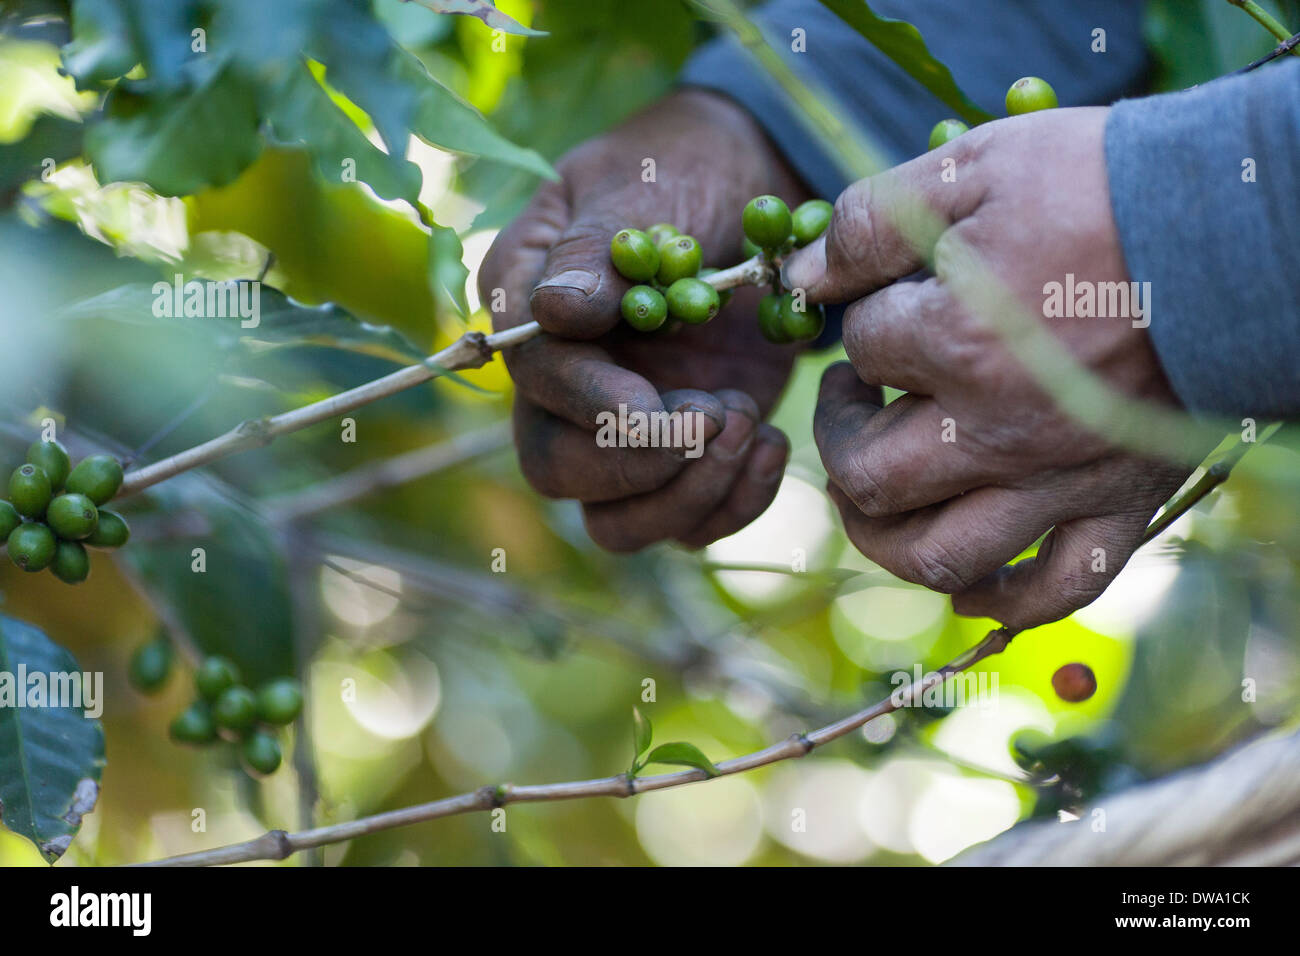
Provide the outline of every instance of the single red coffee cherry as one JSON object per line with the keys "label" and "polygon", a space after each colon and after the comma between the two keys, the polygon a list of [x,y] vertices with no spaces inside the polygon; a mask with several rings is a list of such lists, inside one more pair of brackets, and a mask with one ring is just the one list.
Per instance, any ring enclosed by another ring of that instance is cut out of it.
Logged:
{"label": "single red coffee cherry", "polygon": [[1096,692],[1097,684],[1093,671],[1083,663],[1075,662],[1064,665],[1055,672],[1052,678],[1052,685],[1059,698],[1068,702],[1077,703],[1088,700]]}

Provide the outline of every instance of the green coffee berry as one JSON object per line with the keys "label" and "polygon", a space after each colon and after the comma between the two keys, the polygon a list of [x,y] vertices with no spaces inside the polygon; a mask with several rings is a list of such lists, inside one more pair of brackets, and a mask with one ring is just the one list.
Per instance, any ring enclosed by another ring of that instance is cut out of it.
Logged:
{"label": "green coffee berry", "polygon": [[660,256],[655,244],[645,232],[633,229],[624,229],[615,234],[611,242],[611,258],[616,268],[624,277],[636,281],[643,281],[653,278],[659,268]]}
{"label": "green coffee berry", "polygon": [[664,242],[682,235],[682,234],[674,225],[666,223],[659,223],[650,227],[646,232],[650,239],[657,249],[662,246]]}
{"label": "green coffee berry", "polygon": [[301,711],[303,702],[302,692],[298,682],[290,678],[282,678],[262,686],[257,693],[257,711],[259,719],[268,724],[277,725],[285,725],[293,722]]}
{"label": "green coffee berry", "polygon": [[808,305],[790,292],[781,297],[779,310],[782,328],[790,341],[810,341],[820,336],[825,324],[824,311],[820,305]]}
{"label": "green coffee berry", "polygon": [[832,203],[819,199],[814,199],[806,202],[797,207],[792,214],[792,227],[795,247],[804,247],[822,235],[829,226],[833,212]]}
{"label": "green coffee berry", "polygon": [[240,678],[238,669],[234,663],[223,657],[211,655],[202,661],[194,676],[196,689],[203,698],[209,701],[214,701],[225,691],[238,683]]}
{"label": "green coffee berry", "polygon": [[50,503],[46,511],[45,521],[59,537],[68,540],[78,540],[86,538],[94,532],[98,522],[98,512],[91,500],[84,495],[75,493],[59,494]]}
{"label": "green coffee berry", "polygon": [[742,244],[742,249],[743,257],[747,260],[752,258],[761,254],[761,248],[754,243],[747,237],[744,237]]}
{"label": "green coffee berry", "polygon": [[48,566],[54,559],[58,541],[51,530],[44,523],[30,522],[21,525],[13,530],[7,540],[8,553],[12,561],[19,567],[28,572],[37,572]]}
{"label": "green coffee berry", "polygon": [[960,120],[951,118],[940,121],[933,127],[929,137],[928,148],[933,150],[947,144],[969,130],[969,126]]}
{"label": "green coffee berry", "polygon": [[791,341],[785,331],[781,316],[781,306],[782,296],[774,294],[768,294],[761,299],[758,308],[759,327],[765,339],[774,344],[785,344]]}
{"label": "green coffee berry", "polygon": [[697,276],[702,264],[702,251],[697,241],[692,236],[682,235],[669,240],[659,248],[660,259],[657,280],[661,285],[670,286],[679,279]]}
{"label": "green coffee berry", "polygon": [[99,454],[86,457],[73,468],[66,481],[66,491],[85,495],[97,506],[107,503],[117,492],[121,485],[124,476],[121,464],[110,455]]}
{"label": "green coffee berry", "polygon": [[12,473],[8,486],[10,501],[19,513],[29,518],[38,519],[43,516],[51,498],[51,483],[45,471],[38,466],[29,463],[21,466]]}
{"label": "green coffee berry", "polygon": [[250,729],[257,719],[256,699],[251,690],[241,685],[236,685],[228,688],[220,694],[214,702],[212,708],[213,719],[219,727],[238,733]]}
{"label": "green coffee berry", "polygon": [[217,729],[209,705],[203,701],[197,701],[174,719],[170,724],[169,732],[172,739],[180,743],[195,745],[211,744],[217,737]]}
{"label": "green coffee berry", "polygon": [[1007,92],[1005,103],[1008,115],[1013,116],[1058,107],[1058,100],[1055,91],[1045,80],[1037,77],[1025,77],[1016,81]]}
{"label": "green coffee berry", "polygon": [[37,441],[30,446],[27,452],[26,461],[43,469],[50,481],[52,490],[56,492],[62,488],[69,474],[71,465],[69,454],[58,441]]}
{"label": "green coffee berry", "polygon": [[82,582],[88,577],[90,570],[89,557],[83,545],[76,541],[61,540],[57,542],[54,556],[50,566],[51,571],[62,581],[69,584],[77,584]]}
{"label": "green coffee berry", "polygon": [[703,324],[713,318],[720,309],[720,298],[718,292],[711,285],[697,278],[688,277],[676,280],[668,289],[665,296],[668,310],[673,317],[689,324]]}
{"label": "green coffee berry", "polygon": [[[727,289],[725,290],[718,290],[720,305],[720,309],[724,309],[731,299],[735,289]],[[720,271],[720,270],[710,267],[699,270],[698,278],[703,279]]]}
{"label": "green coffee berry", "polygon": [[93,532],[82,541],[85,546],[106,549],[121,547],[128,541],[130,534],[129,526],[123,517],[117,513],[106,509],[98,509],[98,520]]}
{"label": "green coffee berry", "polygon": [[255,731],[244,740],[241,746],[241,751],[244,761],[257,773],[267,775],[274,773],[282,763],[282,753],[279,743],[272,735],[262,731]]}
{"label": "green coffee berry", "polygon": [[790,237],[792,229],[792,216],[786,203],[778,197],[771,195],[764,195],[752,199],[744,208],[742,215],[742,227],[745,236],[758,246],[766,250],[780,249]]}
{"label": "green coffee berry", "polygon": [[629,325],[641,331],[652,331],[660,327],[667,318],[668,310],[664,295],[647,285],[636,285],[627,291],[621,300],[621,313]]}
{"label": "green coffee berry", "polygon": [[0,500],[0,539],[7,539],[14,529],[22,524],[22,517],[9,501]]}
{"label": "green coffee berry", "polygon": [[166,682],[170,673],[174,656],[171,642],[165,637],[158,637],[138,647],[133,653],[129,663],[128,672],[129,682],[139,691],[146,694],[156,693]]}

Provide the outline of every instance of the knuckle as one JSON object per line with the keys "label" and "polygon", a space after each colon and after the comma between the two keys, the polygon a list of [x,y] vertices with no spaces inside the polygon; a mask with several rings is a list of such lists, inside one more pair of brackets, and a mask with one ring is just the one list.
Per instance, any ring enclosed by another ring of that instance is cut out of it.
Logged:
{"label": "knuckle", "polygon": [[874,192],[870,179],[853,184],[843,191],[836,199],[830,226],[827,231],[826,256],[828,269],[833,272],[860,269],[862,262],[879,262],[880,238],[872,211]]}
{"label": "knuckle", "polygon": [[931,590],[948,594],[959,592],[969,586],[969,573],[964,572],[960,561],[949,548],[935,541],[922,541],[909,550],[905,563],[907,572],[904,577]]}
{"label": "knuckle", "polygon": [[836,483],[852,500],[862,514],[870,518],[879,518],[898,513],[893,497],[884,486],[882,482],[852,456],[847,456],[848,464],[840,468]]}
{"label": "knuckle", "polygon": [[955,139],[950,143],[951,151],[950,155],[960,164],[973,164],[982,158],[987,152],[998,131],[995,124],[984,123],[974,127]]}
{"label": "knuckle", "polygon": [[1094,572],[1085,567],[1080,567],[1067,570],[1062,573],[1056,589],[1061,605],[1071,610],[1075,610],[1089,603],[1099,595],[1112,576],[1102,572]]}

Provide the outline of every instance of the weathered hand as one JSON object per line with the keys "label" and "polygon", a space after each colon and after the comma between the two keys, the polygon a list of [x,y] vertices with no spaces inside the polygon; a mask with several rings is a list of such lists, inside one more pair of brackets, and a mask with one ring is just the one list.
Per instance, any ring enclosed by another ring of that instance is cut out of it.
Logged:
{"label": "weathered hand", "polygon": [[[815,434],[849,536],[864,554],[901,577],[953,595],[958,613],[991,616],[1019,629],[1055,620],[1096,599],[1128,560],[1153,513],[1184,480],[1190,468],[1119,450],[1062,412],[1009,350],[1002,335],[970,309],[971,291],[995,278],[1035,315],[1044,316],[1047,284],[1073,281],[1074,289],[1119,290],[1101,283],[1130,282],[1109,203],[1103,140],[1106,109],[1051,110],[990,124],[887,173],[855,183],[839,198],[828,234],[786,263],[786,284],[806,289],[810,302],[854,302],[845,317],[844,344],[851,362],[827,370],[816,415]],[[1128,314],[1106,318],[1040,318],[1079,362],[1126,396],[1176,404],[1133,303]],[[912,213],[905,196],[922,199],[943,221],[934,229]],[[1002,567],[1051,528],[1035,559]],[[879,386],[902,388],[909,393],[884,407]],[[929,262],[934,277],[898,283]]]}
{"label": "weathered hand", "polygon": [[[667,538],[698,547],[739,530],[765,510],[775,495],[788,454],[788,441],[780,431],[763,422],[788,378],[794,353],[763,342],[754,319],[758,293],[752,288],[738,290],[731,304],[710,323],[657,334],[637,333],[619,321],[619,301],[629,285],[610,265],[609,242],[618,229],[665,221],[700,239],[708,265],[725,267],[741,260],[739,211],[754,194],[773,192],[798,201],[802,190],[751,118],[728,100],[702,91],[679,91],[610,133],[580,146],[558,163],[562,182],[544,184],[525,213],[499,236],[479,273],[483,302],[492,303],[495,289],[503,290],[505,309],[493,315],[498,330],[536,319],[547,333],[505,354],[516,387],[515,438],[524,475],[539,492],[551,497],[580,499],[591,538],[607,549],[627,552]],[[623,405],[630,412],[701,412],[707,446],[702,456],[688,459],[681,448],[622,448],[597,446],[598,417]],[[655,161],[655,182],[641,180],[646,158]]]}

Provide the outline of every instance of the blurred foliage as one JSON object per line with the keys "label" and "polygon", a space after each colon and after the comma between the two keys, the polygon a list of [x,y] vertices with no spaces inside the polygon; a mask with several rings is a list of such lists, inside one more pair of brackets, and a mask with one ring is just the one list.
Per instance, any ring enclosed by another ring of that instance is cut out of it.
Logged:
{"label": "blurred foliage", "polygon": [[[842,716],[892,691],[894,674],[939,665],[978,640],[991,623],[955,618],[946,600],[886,577],[848,546],[821,492],[824,476],[807,427],[825,354],[805,357],[775,417],[797,446],[779,500],[755,526],[695,556],[666,548],[616,560],[588,543],[576,508],[534,496],[505,449],[329,510],[294,528],[275,522],[276,501],[341,473],[506,419],[510,386],[500,363],[393,397],[355,413],[356,441],[325,424],[170,481],[124,504],[137,538],[116,560],[98,553],[90,581],[78,588],[0,567],[5,617],[28,622],[105,680],[103,795],[66,856],[71,863],[127,862],[245,839],[264,828],[328,824],[501,781],[559,782],[626,770],[637,706],[661,741],[686,741],[715,762]],[[659,96],[707,30],[679,0],[597,5],[577,0],[499,0],[496,10],[542,36],[526,36],[398,0],[177,0],[13,0],[0,4],[0,461],[17,463],[44,418],[55,419],[68,446],[157,460],[232,427],[369,380],[461,334],[486,325],[471,276],[496,230],[514,216],[561,153]],[[1067,621],[1026,633],[960,686],[975,695],[891,715],[801,762],[635,799],[510,806],[505,834],[483,816],[455,817],[301,855],[292,864],[918,863],[940,861],[1024,818],[1067,810],[1106,791],[1212,756],[1236,740],[1296,719],[1300,442],[1285,432],[1249,456],[1225,489],[1138,556],[1101,601]],[[165,739],[168,720],[190,702],[195,649],[229,655],[255,679],[293,672],[309,685],[308,705],[279,774],[253,783],[226,749],[184,750]],[[1221,3],[1156,0],[1148,22],[1162,90],[1182,87],[1244,64],[1272,47],[1255,23]],[[214,319],[156,318],[145,304],[176,276],[266,282],[260,328]],[[184,630],[187,659],[156,697],[142,697],[125,682],[130,653],[156,634],[160,621]],[[1076,659],[1091,665],[1101,689],[1085,704],[1065,704],[1051,692],[1052,672]],[[11,815],[0,833],[0,863],[43,862]],[[726,569],[743,563],[787,568],[796,548],[809,556],[806,574]],[[193,51],[192,23],[205,24],[208,55]],[[193,573],[194,548],[204,548],[206,570]]]}

